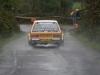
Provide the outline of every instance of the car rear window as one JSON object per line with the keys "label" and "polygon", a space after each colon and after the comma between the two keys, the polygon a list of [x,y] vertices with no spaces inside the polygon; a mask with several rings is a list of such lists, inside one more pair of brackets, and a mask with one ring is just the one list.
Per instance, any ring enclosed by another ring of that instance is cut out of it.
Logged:
{"label": "car rear window", "polygon": [[33,31],[59,31],[59,29],[57,23],[53,22],[37,22],[34,24]]}

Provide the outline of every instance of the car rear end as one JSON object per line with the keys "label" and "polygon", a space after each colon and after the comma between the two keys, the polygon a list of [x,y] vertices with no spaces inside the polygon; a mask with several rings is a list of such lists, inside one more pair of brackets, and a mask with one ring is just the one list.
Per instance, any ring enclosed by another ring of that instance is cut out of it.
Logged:
{"label": "car rear end", "polygon": [[55,44],[59,44],[61,42],[62,38],[62,33],[58,24],[57,21],[36,21],[33,26],[30,33],[30,39],[32,43],[37,44],[46,44],[50,43]]}
{"label": "car rear end", "polygon": [[46,32],[42,33],[32,33],[31,35],[31,39],[32,43],[34,43],[39,44],[37,43],[41,44],[54,43],[60,43],[61,39],[61,35],[59,31],[59,33],[52,33],[54,32],[50,33],[51,32],[47,33]]}

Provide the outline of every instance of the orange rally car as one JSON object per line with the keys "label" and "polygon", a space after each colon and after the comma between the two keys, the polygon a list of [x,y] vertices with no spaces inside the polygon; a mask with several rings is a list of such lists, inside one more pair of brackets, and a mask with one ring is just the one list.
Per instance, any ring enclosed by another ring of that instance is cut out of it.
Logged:
{"label": "orange rally car", "polygon": [[30,31],[28,35],[29,45],[34,45],[35,46],[37,44],[48,44],[48,43],[52,44],[56,44],[57,46],[61,45],[64,41],[64,35],[60,27],[60,25],[59,25],[57,20],[35,20]]}

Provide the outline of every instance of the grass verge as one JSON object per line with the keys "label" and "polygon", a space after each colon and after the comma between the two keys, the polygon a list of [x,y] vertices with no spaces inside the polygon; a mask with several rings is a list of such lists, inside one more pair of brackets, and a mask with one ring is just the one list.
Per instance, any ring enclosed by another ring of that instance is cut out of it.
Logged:
{"label": "grass verge", "polygon": [[18,38],[24,35],[25,33],[21,31],[18,33],[13,33],[13,36],[5,39],[0,39],[0,48],[5,44],[10,41]]}
{"label": "grass verge", "polygon": [[81,41],[86,45],[92,48],[100,51],[100,43],[97,43],[97,42],[93,40],[94,41],[91,41],[83,35],[82,34],[78,35],[75,33],[75,29],[68,31],[72,34],[70,35],[77,37],[75,38]]}

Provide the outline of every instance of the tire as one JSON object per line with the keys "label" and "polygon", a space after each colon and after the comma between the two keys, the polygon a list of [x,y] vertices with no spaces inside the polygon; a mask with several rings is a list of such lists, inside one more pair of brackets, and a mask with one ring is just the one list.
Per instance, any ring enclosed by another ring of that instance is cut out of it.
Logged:
{"label": "tire", "polygon": [[36,43],[32,43],[32,41],[31,40],[27,41],[29,42],[29,46],[34,46],[35,48]]}
{"label": "tire", "polygon": [[61,44],[59,43],[54,43],[58,46],[56,47],[60,47]]}
{"label": "tire", "polygon": [[61,45],[62,46],[64,46],[64,40],[62,40]]}
{"label": "tire", "polygon": [[36,44],[37,43],[32,43],[32,47],[33,45],[35,48]]}
{"label": "tire", "polygon": [[28,40],[29,45],[33,45],[32,44],[31,40]]}
{"label": "tire", "polygon": [[64,38],[62,38],[61,41],[61,46],[64,46]]}
{"label": "tire", "polygon": [[64,40],[60,40],[62,41],[58,43],[56,43],[57,47],[64,46]]}

